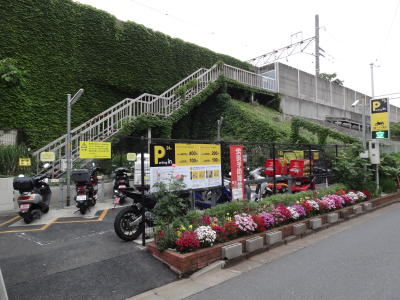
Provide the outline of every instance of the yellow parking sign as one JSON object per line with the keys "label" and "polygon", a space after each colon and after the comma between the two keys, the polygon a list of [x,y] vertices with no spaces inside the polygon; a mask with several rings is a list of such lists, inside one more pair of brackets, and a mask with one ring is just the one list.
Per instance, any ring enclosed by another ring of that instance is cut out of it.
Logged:
{"label": "yellow parking sign", "polygon": [[55,153],[53,152],[41,152],[40,155],[40,161],[45,162],[53,162],[55,159]]}
{"label": "yellow parking sign", "polygon": [[31,159],[29,158],[19,158],[19,166],[31,166]]}
{"label": "yellow parking sign", "polygon": [[85,159],[110,159],[111,157],[111,143],[109,142],[98,142],[80,141],[79,151],[80,153],[80,158]]}
{"label": "yellow parking sign", "polygon": [[136,161],[137,158],[136,153],[127,153],[127,160],[130,161]]}

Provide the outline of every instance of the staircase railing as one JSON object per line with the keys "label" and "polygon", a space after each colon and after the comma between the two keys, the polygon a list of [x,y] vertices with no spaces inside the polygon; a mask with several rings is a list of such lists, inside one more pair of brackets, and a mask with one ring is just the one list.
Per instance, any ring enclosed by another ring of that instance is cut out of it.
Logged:
{"label": "staircase railing", "polygon": [[[135,99],[127,98],[118,103],[75,128],[71,130],[71,143],[72,161],[76,161],[79,156],[79,141],[103,141],[108,139],[118,132],[122,127],[125,121],[130,121],[141,115],[159,115],[167,117],[177,110],[184,102],[189,101],[212,83],[217,80],[220,75],[240,82],[249,86],[270,91],[275,92],[275,80],[247,71],[228,65],[215,65],[209,69],[201,68],[159,95],[154,95],[145,93]],[[62,161],[66,155],[66,139],[67,135],[65,134],[52,142],[33,153],[38,162],[40,152],[55,152],[56,156],[56,161],[52,164],[56,174],[60,173]],[[189,88],[183,96],[176,91],[181,87],[194,79],[197,81]]]}

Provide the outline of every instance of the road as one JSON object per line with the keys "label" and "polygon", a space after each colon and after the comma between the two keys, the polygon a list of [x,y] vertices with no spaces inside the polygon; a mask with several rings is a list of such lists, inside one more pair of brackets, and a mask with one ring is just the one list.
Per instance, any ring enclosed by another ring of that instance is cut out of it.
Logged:
{"label": "road", "polygon": [[[14,232],[0,234],[0,264],[10,300],[16,299],[123,299],[176,280],[176,275],[160,262],[156,260],[145,250],[133,242],[127,243],[120,240],[115,234],[113,228],[113,221],[118,210],[110,210],[102,221],[60,224],[53,224],[44,230],[22,232],[18,232],[22,227],[10,227]],[[6,218],[2,217],[0,223],[4,223]]]}
{"label": "road", "polygon": [[400,299],[400,203],[384,208],[385,212],[366,221],[352,226],[345,230],[295,252],[254,269],[185,299],[197,300],[212,299],[264,299],[278,299],[282,300],[305,299],[309,300],[316,299],[347,299]]}

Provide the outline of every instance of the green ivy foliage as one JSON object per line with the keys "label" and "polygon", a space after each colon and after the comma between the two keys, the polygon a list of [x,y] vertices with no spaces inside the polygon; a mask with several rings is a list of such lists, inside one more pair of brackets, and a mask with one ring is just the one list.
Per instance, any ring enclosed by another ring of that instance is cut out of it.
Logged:
{"label": "green ivy foliage", "polygon": [[[65,133],[66,127],[66,95],[75,93],[79,88],[85,88],[85,93],[72,109],[72,126],[75,127],[127,97],[134,98],[145,92],[157,95],[201,67],[211,67],[215,62],[220,60],[240,68],[249,69],[249,65],[238,60],[183,41],[152,30],[133,22],[122,22],[106,12],[68,0],[2,0],[0,12],[0,53],[2,58],[16,59],[21,70],[25,70],[29,73],[24,89],[0,89],[0,129],[21,128],[30,129],[28,135],[30,147],[37,148]],[[40,131],[52,132],[45,135]]]}
{"label": "green ivy foliage", "polygon": [[340,141],[346,144],[360,143],[357,139],[347,136],[338,132],[319,125],[296,117],[293,117],[291,125],[291,135],[290,140],[294,143],[301,143],[304,141],[300,135],[300,128],[306,129],[310,132],[317,134],[318,138],[318,144],[325,144],[328,136],[333,139]]}

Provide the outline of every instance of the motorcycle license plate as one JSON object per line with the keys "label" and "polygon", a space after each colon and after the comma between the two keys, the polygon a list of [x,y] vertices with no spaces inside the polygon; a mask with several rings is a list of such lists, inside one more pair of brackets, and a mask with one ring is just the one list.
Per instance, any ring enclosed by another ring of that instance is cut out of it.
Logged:
{"label": "motorcycle license plate", "polygon": [[114,204],[119,204],[120,202],[120,197],[115,197],[114,200]]}
{"label": "motorcycle license plate", "polygon": [[86,196],[87,195],[77,195],[76,200],[79,201],[85,201],[87,199]]}
{"label": "motorcycle license plate", "polygon": [[25,212],[29,210],[30,204],[21,204],[20,206],[20,210],[23,212]]}
{"label": "motorcycle license plate", "polygon": [[295,184],[298,185],[302,185],[302,182],[298,181],[296,181]]}
{"label": "motorcycle license plate", "polygon": [[126,185],[119,185],[118,188],[126,188]]}

